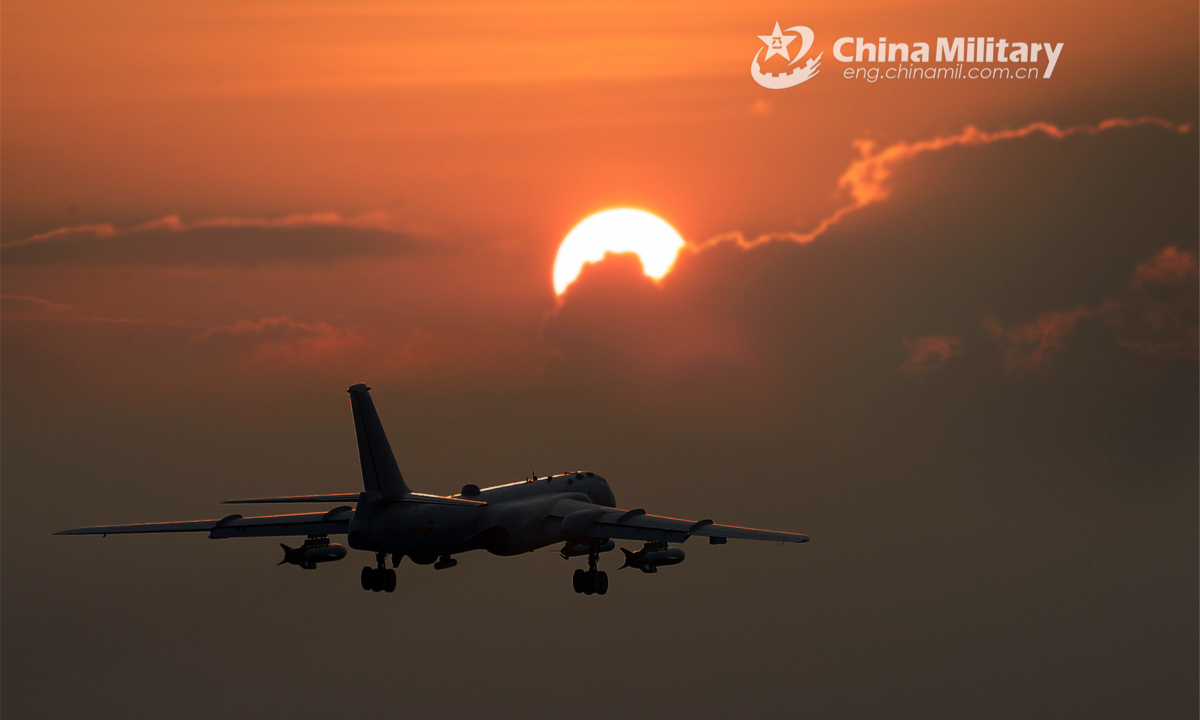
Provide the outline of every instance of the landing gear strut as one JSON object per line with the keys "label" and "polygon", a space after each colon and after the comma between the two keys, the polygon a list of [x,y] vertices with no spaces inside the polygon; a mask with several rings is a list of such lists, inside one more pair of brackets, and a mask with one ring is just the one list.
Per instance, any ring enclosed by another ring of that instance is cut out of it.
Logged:
{"label": "landing gear strut", "polygon": [[[363,568],[361,574],[361,584],[363,589],[374,592],[382,592],[392,593],[396,589],[397,577],[395,570],[386,568],[387,553],[380,552],[376,554],[377,566],[373,568],[368,566]],[[393,567],[398,564],[398,559],[393,557]]]}
{"label": "landing gear strut", "polygon": [[599,557],[599,552],[594,551],[588,554],[588,570],[576,569],[573,576],[573,588],[575,592],[587,595],[597,594],[602,595],[606,594],[609,584],[607,572],[596,570]]}

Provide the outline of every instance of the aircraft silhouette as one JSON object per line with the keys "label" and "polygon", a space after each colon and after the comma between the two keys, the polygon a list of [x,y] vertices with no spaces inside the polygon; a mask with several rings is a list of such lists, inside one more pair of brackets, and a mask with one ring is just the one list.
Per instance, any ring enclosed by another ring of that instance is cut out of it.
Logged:
{"label": "aircraft silhouette", "polygon": [[[312,503],[355,502],[322,512],[246,517],[236,513],[220,519],[87,527],[61,531],[56,535],[80,535],[176,532],[208,532],[209,538],[305,536],[305,543],[296,549],[282,544],[285,563],[312,570],[319,563],[340,560],[348,554],[345,546],[331,543],[328,536],[346,534],[349,548],[375,553],[375,565],[362,568],[361,583],[363,590],[393,592],[397,581],[395,569],[403,557],[439,570],[456,566],[454,555],[481,549],[500,556],[518,555],[561,542],[563,559],[587,556],[588,570],[576,569],[572,584],[576,593],[604,595],[608,589],[608,574],[596,568],[600,554],[615,549],[615,540],[644,541],[644,549],[634,552],[624,549],[625,565],[653,574],[658,567],[682,563],[684,551],[668,546],[693,536],[708,537],[710,544],[724,544],[729,538],[797,543],[808,542],[806,535],[714,524],[712,520],[692,521],[647,514],[643,509],[617,510],[615,497],[606,480],[593,472],[571,472],[487,488],[467,483],[456,496],[441,496],[412,492],[403,479],[366,385],[359,383],[349,388],[365,491],[354,493],[238,499],[225,504]],[[392,569],[385,567],[390,555]]]}

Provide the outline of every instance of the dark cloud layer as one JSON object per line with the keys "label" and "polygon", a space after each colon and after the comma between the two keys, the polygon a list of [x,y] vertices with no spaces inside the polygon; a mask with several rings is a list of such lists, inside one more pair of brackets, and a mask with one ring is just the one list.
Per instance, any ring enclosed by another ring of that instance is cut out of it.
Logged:
{"label": "dark cloud layer", "polygon": [[[963,353],[988,357],[1003,370],[1018,374],[1049,370],[1080,322],[1102,319],[1120,330],[1118,340],[1109,335],[1107,355],[1136,344],[1126,336],[1136,332],[1158,334],[1164,347],[1191,347],[1196,325],[1194,308],[1187,303],[1195,275],[1193,255],[1170,243],[1195,243],[1194,199],[1188,196],[1180,145],[1195,147],[1195,134],[1180,136],[1144,129],[1051,140],[1035,135],[1005,147],[951,147],[916,159],[894,177],[894,193],[845,218],[811,243],[796,244],[785,238],[748,244],[717,242],[686,252],[659,284],[641,276],[635,259],[613,258],[586,270],[562,298],[562,306],[547,322],[546,337],[561,348],[564,366],[641,383],[650,371],[672,382],[699,366],[725,368],[721,376],[741,385],[749,376],[799,389],[818,385],[849,356],[861,354],[885,372],[921,369]],[[1089,169],[1101,155],[1119,167],[1099,176]],[[1046,160],[1057,170],[1039,177],[1028,170]],[[1159,308],[1148,307],[1150,285],[1157,288]]]}
{"label": "dark cloud layer", "polygon": [[105,224],[66,227],[0,245],[3,262],[12,265],[58,265],[199,266],[252,267],[281,262],[323,264],[351,258],[404,254],[429,250],[428,246],[412,237],[387,228],[372,220],[347,220],[336,214],[328,213],[268,220],[253,218],[219,218],[190,222],[171,217],[124,229]]}

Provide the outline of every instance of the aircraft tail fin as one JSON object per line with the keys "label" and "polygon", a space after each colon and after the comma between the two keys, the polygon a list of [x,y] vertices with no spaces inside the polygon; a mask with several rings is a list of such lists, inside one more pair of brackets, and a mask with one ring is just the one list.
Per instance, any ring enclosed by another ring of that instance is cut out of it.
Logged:
{"label": "aircraft tail fin", "polygon": [[349,388],[364,485],[366,492],[379,491],[386,497],[402,497],[410,493],[400,471],[369,393],[370,387],[360,383]]}

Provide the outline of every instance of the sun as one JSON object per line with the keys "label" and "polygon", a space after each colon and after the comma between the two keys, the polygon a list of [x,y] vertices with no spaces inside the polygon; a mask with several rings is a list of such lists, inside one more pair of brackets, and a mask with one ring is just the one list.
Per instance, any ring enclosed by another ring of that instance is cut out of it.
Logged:
{"label": "sun", "polygon": [[685,244],[682,238],[667,222],[646,211],[628,208],[617,208],[599,212],[585,219],[572,229],[560,246],[554,263],[553,280],[556,294],[561,295],[576,278],[584,264],[601,260],[606,253],[636,253],[641,260],[645,274],[655,279],[661,279],[673,264],[679,251]]}

